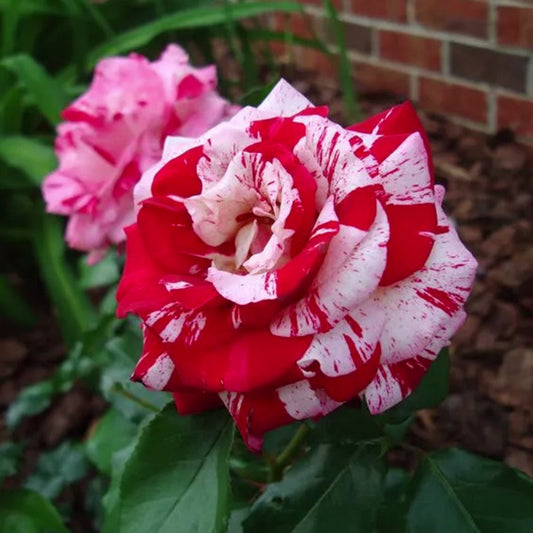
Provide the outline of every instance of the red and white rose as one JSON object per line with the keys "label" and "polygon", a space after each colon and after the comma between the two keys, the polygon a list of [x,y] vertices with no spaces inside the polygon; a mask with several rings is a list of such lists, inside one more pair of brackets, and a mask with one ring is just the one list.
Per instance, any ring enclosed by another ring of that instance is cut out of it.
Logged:
{"label": "red and white rose", "polygon": [[250,448],[260,450],[264,432],[295,420],[323,416],[349,400],[363,395],[372,413],[384,411],[410,394],[434,359],[465,319],[463,306],[475,276],[476,261],[464,247],[442,209],[443,188],[434,184],[427,140],[412,106],[406,102],[347,130],[326,118],[327,108],[315,107],[286,82],[282,80],[258,108],[247,108],[196,139],[168,137],[161,162],[145,173],[136,188],[137,221],[127,229],[127,262],[118,292],[119,314],[134,313],[142,317],[145,349],[132,377],[153,389],[173,392],[179,413],[194,413],[224,402]]}
{"label": "red and white rose", "polygon": [[98,62],[90,89],[63,111],[62,118],[66,121],[59,125],[56,147],[60,167],[47,177],[42,186],[48,212],[70,216],[66,233],[67,242],[71,247],[90,252],[89,262],[95,262],[100,258],[109,244],[119,244],[125,240],[124,227],[134,222],[133,187],[143,173],[160,159],[164,140],[168,135],[197,136],[236,112],[237,108],[219,96],[216,91],[217,81],[215,67],[193,68],[184,50],[175,45],[169,45],[158,60],[152,63],[142,56],[133,53],[128,57],[111,57]]}

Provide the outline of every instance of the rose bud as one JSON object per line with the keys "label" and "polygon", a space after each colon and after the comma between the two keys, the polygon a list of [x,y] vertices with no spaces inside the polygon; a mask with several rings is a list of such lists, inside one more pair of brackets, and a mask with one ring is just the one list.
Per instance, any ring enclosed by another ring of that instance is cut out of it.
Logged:
{"label": "rose bud", "polygon": [[90,253],[88,262],[93,263],[101,259],[110,244],[119,244],[125,241],[124,227],[135,220],[133,204],[133,188],[144,172],[160,159],[164,140],[168,135],[197,136],[233,114],[237,109],[218,95],[215,66],[194,69],[189,63],[186,51],[175,45],[169,45],[158,60],[152,63],[142,56],[133,53],[128,57],[112,57],[101,60],[96,67],[93,81],[88,90],[64,110],[55,145],[60,167],[46,178],[42,188],[48,212],[70,216],[65,236],[69,246]]}
{"label": "rose bud", "polygon": [[285,81],[281,81],[258,108],[246,108],[196,139],[168,137],[161,161],[144,174],[136,189],[137,221],[127,229],[127,254],[125,270],[117,293],[119,316],[135,312],[143,321],[144,351],[132,377],[151,389],[171,391],[180,414],[194,413],[224,403],[250,448],[259,451],[265,431],[302,419],[321,417],[352,399],[364,396],[371,413],[380,413],[407,397],[465,318],[463,307],[474,278],[477,262],[463,246],[441,207],[444,188],[434,185],[427,138],[411,104],[405,103],[346,130],[328,119],[325,107],[315,107]]}

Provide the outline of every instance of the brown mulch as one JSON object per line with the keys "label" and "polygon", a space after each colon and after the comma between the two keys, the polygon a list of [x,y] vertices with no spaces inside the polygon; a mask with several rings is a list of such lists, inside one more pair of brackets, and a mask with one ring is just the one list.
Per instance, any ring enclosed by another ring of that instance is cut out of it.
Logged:
{"label": "brown mulch", "polygon": [[[508,131],[492,137],[470,132],[441,118],[421,113],[432,144],[437,182],[446,185],[445,208],[457,225],[460,236],[480,262],[477,280],[467,306],[469,316],[464,326],[455,337],[451,349],[452,365],[450,394],[440,408],[420,413],[412,428],[411,438],[426,449],[455,445],[505,461],[533,475],[533,169],[527,150],[514,143]],[[51,375],[65,354],[57,327],[45,309],[35,329],[28,331],[14,331],[4,327],[0,333],[0,443],[8,438],[4,420],[5,410],[21,388]],[[90,426],[102,411],[103,403],[80,384],[67,394],[57,399],[44,414],[26,420],[14,435],[29,442],[25,469],[31,469],[40,451],[54,448],[63,438],[82,439]],[[342,104],[339,91],[335,86],[317,82],[316,75],[306,78],[299,74],[297,86],[316,103],[327,103],[335,120],[342,116]],[[364,114],[376,113],[395,102],[394,98],[382,95],[366,95],[360,100]]]}
{"label": "brown mulch", "polygon": [[446,185],[445,207],[456,224],[461,238],[479,261],[478,275],[466,308],[469,314],[467,320],[452,342],[452,366],[450,394],[434,416],[415,426],[431,444],[445,445],[456,443],[479,453],[499,458],[533,476],[533,169],[527,149],[514,143],[508,131],[492,137],[470,133],[459,127],[434,117],[424,116],[425,126],[431,138],[437,181]]}

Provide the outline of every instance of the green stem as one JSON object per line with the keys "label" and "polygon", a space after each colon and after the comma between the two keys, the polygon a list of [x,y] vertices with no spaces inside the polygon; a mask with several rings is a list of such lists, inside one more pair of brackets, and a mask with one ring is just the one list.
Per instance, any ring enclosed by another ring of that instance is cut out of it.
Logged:
{"label": "green stem", "polygon": [[281,478],[285,467],[291,464],[295,456],[300,450],[311,430],[308,425],[302,424],[295,433],[290,441],[277,457],[271,462],[271,481],[279,481]]}
{"label": "green stem", "polygon": [[113,391],[121,395],[145,409],[158,413],[160,410],[157,406],[140,398],[134,394],[127,390],[118,383],[113,386]]}

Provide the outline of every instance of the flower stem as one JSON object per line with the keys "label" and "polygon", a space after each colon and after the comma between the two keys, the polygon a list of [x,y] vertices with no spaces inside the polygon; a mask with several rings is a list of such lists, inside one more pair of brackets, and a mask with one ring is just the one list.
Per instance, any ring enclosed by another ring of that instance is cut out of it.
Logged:
{"label": "flower stem", "polygon": [[122,386],[117,383],[113,387],[112,391],[119,394],[140,406],[145,409],[158,413],[160,410],[157,406],[137,396],[126,389]]}
{"label": "flower stem", "polygon": [[282,477],[285,467],[289,465],[300,450],[307,437],[311,430],[308,425],[302,424],[295,433],[285,448],[281,452],[272,462],[270,475],[271,481],[279,481]]}

